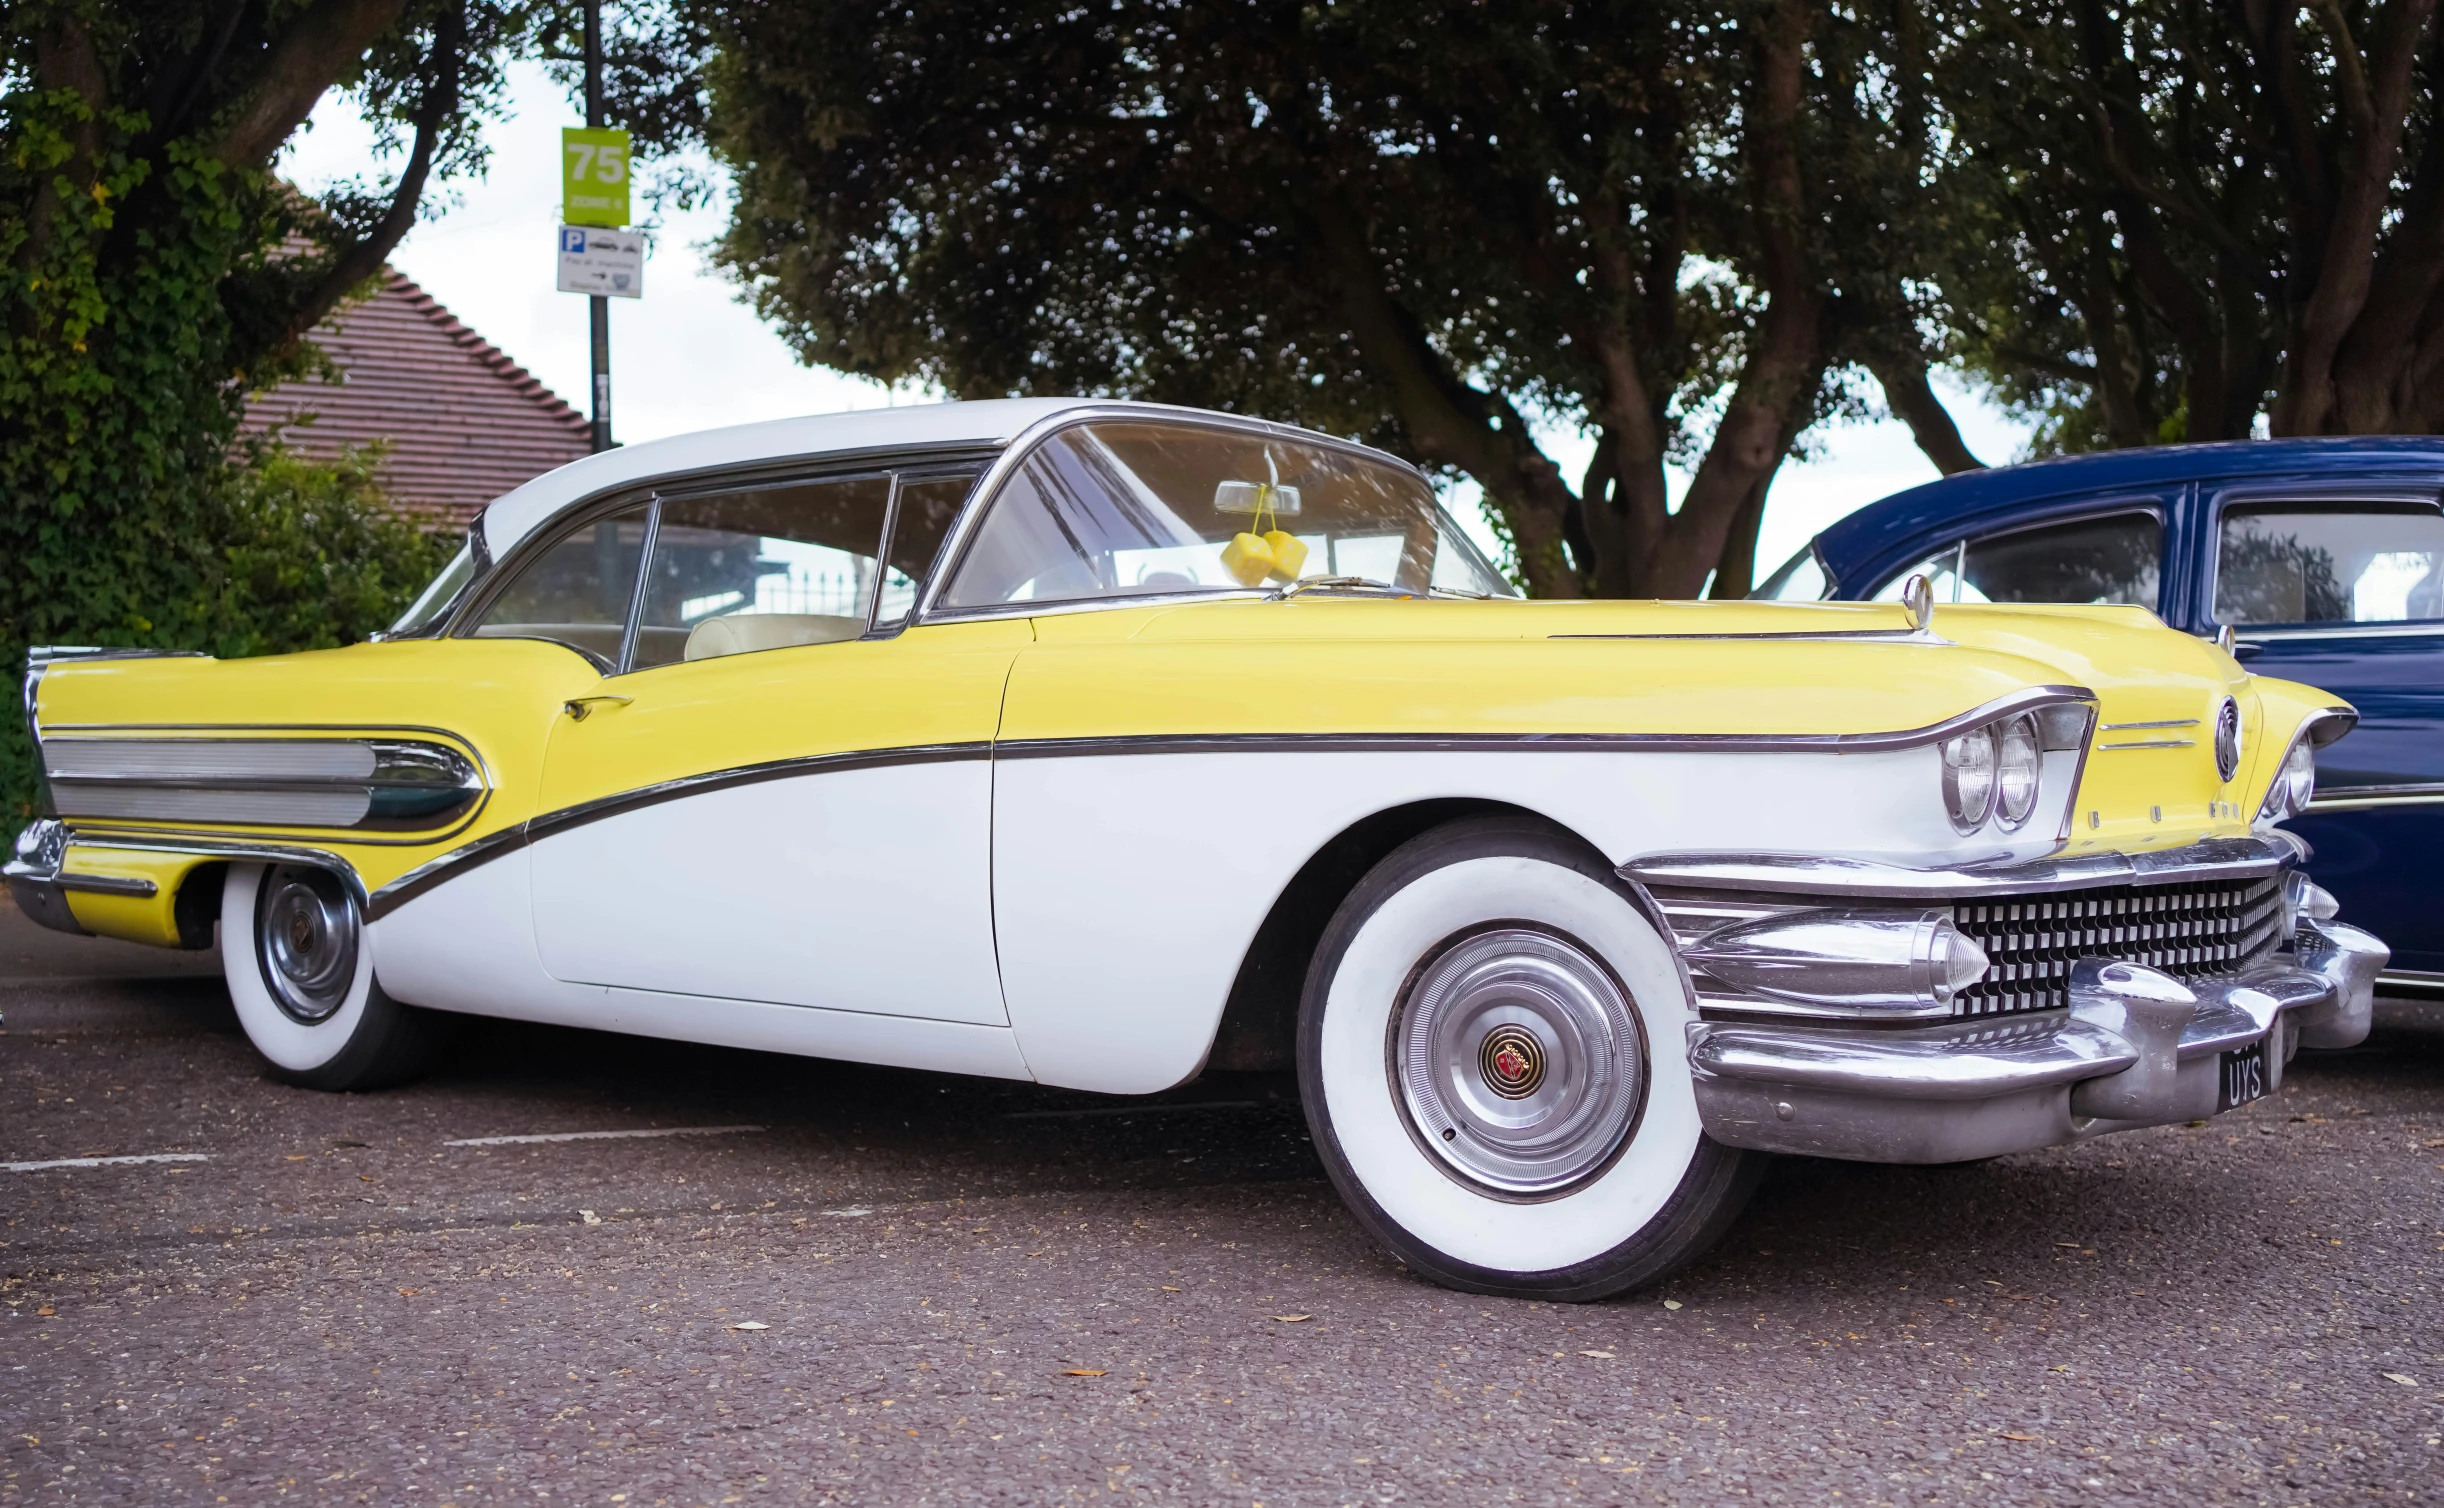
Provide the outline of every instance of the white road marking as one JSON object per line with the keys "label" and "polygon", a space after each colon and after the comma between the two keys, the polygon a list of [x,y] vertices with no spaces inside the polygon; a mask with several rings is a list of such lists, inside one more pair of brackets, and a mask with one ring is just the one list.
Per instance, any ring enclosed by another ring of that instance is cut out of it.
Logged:
{"label": "white road marking", "polygon": [[701,1136],[760,1132],[767,1128],[757,1125],[722,1126],[574,1132],[516,1135],[450,1140],[443,1142],[444,1146],[494,1146],[623,1139],[640,1139],[685,1136]]}
{"label": "white road marking", "polygon": [[210,1154],[188,1153],[157,1154],[72,1158],[38,1161],[0,1163],[0,1171],[19,1173],[65,1168],[77,1168],[122,1165],[205,1161],[210,1159]]}

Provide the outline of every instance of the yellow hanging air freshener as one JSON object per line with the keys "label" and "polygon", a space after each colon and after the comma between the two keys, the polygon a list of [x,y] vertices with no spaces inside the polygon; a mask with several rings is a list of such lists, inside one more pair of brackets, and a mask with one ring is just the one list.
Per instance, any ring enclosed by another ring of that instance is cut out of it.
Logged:
{"label": "yellow hanging air freshener", "polygon": [[1221,553],[1221,561],[1225,569],[1243,586],[1254,587],[1261,586],[1277,567],[1273,551],[1267,539],[1254,533],[1243,532],[1234,535]]}
{"label": "yellow hanging air freshener", "polygon": [[1307,546],[1295,536],[1277,527],[1263,535],[1262,542],[1269,547],[1272,574],[1285,583],[1296,582],[1309,554]]}

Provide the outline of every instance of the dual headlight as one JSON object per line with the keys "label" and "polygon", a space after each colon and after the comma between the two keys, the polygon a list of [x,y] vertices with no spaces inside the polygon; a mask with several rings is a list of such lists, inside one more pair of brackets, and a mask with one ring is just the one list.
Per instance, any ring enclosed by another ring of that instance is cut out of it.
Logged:
{"label": "dual headlight", "polygon": [[2315,788],[2315,762],[2313,750],[2307,737],[2303,735],[2294,741],[2274,779],[2258,813],[2260,821],[2280,821],[2299,814],[2307,809]]}
{"label": "dual headlight", "polygon": [[2023,827],[2037,808],[2042,779],[2044,744],[2037,716],[2024,714],[1977,727],[1940,744],[1943,798],[1954,827],[1964,835],[1992,825],[2009,832]]}

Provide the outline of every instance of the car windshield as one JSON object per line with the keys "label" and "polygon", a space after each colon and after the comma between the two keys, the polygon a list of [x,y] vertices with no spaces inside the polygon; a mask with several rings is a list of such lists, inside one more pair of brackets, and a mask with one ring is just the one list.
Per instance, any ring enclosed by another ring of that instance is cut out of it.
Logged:
{"label": "car windshield", "polygon": [[411,636],[432,628],[457,599],[474,574],[474,558],[471,547],[463,546],[459,551],[387,632],[394,637]]}
{"label": "car windshield", "polygon": [[1134,420],[1077,425],[1050,436],[995,495],[940,602],[952,610],[1212,591],[1283,590],[1295,585],[1378,585],[1416,594],[1512,596],[1512,589],[1467,541],[1417,473],[1360,451],[1211,426]]}

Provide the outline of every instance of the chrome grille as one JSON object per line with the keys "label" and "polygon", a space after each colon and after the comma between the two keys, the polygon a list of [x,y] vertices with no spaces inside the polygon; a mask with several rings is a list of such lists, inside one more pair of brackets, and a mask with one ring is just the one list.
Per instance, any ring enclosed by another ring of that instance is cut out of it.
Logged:
{"label": "chrome grille", "polygon": [[2282,922],[2279,879],[2257,881],[2097,889],[2039,898],[1982,900],[1954,906],[1955,923],[1985,949],[1992,965],[1985,976],[1956,997],[1955,1015],[1978,1016],[2067,1006],[2070,971],[2078,958],[2099,957],[2141,964],[2183,979],[2238,971],[2275,947]]}

